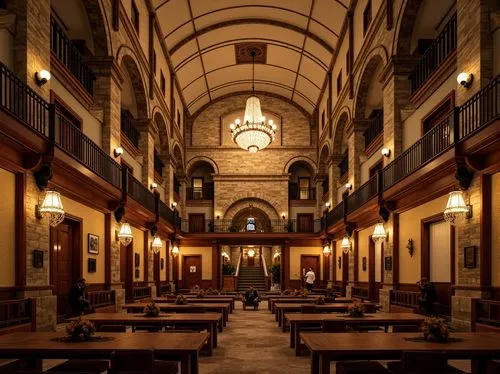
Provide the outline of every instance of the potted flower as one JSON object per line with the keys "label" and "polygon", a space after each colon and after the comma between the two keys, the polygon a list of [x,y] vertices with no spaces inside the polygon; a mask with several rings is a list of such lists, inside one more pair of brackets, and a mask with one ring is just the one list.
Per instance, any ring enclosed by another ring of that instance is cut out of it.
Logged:
{"label": "potted flower", "polygon": [[197,298],[201,298],[205,297],[206,293],[204,290],[200,290],[197,294],[196,296]]}
{"label": "potted flower", "polygon": [[437,342],[447,342],[449,335],[449,328],[444,320],[437,317],[430,317],[425,319],[422,325],[422,330],[425,340]]}
{"label": "potted flower", "polygon": [[315,304],[318,305],[325,305],[325,300],[324,296],[320,296],[316,299]]}
{"label": "potted flower", "polygon": [[363,304],[358,301],[354,301],[353,304],[348,307],[348,313],[350,317],[362,317],[364,316],[365,308]]}
{"label": "potted flower", "polygon": [[95,332],[95,328],[92,323],[87,320],[85,320],[81,317],[77,318],[79,319],[71,321],[66,327],[66,332],[68,336],[71,340],[78,341],[87,341],[91,339]]}
{"label": "potted flower", "polygon": [[187,298],[182,294],[178,294],[175,300],[175,304],[178,305],[187,305]]}
{"label": "potted flower", "polygon": [[158,307],[154,301],[150,302],[152,303],[147,304],[145,308],[144,309],[144,313],[146,317],[157,317],[160,313],[160,308]]}

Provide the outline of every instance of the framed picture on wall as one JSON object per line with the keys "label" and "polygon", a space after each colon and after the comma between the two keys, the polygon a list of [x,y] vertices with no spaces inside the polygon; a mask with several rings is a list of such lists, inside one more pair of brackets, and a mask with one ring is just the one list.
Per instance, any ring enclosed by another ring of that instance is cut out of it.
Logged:
{"label": "framed picture on wall", "polygon": [[340,255],[338,258],[338,268],[341,269],[342,265],[342,258]]}
{"label": "framed picture on wall", "polygon": [[88,272],[91,273],[95,273],[96,271],[96,259],[92,258],[89,258],[88,261]]}
{"label": "framed picture on wall", "polygon": [[367,270],[367,257],[362,257],[362,270],[365,271]]}
{"label": "framed picture on wall", "polygon": [[392,271],[392,256],[388,256],[386,257],[385,258],[385,265],[384,269],[387,271]]}
{"label": "framed picture on wall", "polygon": [[134,273],[135,277],[135,278],[139,278],[140,274],[140,272],[139,268],[136,268],[135,271],[135,275]]}
{"label": "framed picture on wall", "polygon": [[33,250],[33,255],[32,260],[33,268],[43,268],[43,255],[44,255],[43,251],[39,250]]}
{"label": "framed picture on wall", "polygon": [[475,246],[470,246],[468,247],[464,247],[464,268],[473,269],[471,268],[476,268],[476,261],[477,247]]}
{"label": "framed picture on wall", "polygon": [[161,258],[160,261],[160,269],[163,270],[164,268],[164,258]]}
{"label": "framed picture on wall", "polygon": [[134,261],[135,267],[139,267],[140,265],[140,257],[139,253],[134,253]]}
{"label": "framed picture on wall", "polygon": [[99,236],[92,234],[89,233],[88,236],[88,253],[93,254],[99,254]]}

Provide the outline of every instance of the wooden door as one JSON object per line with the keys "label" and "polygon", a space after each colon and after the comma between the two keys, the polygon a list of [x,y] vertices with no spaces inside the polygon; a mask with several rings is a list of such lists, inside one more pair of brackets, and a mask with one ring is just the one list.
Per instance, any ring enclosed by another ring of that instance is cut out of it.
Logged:
{"label": "wooden door", "polygon": [[[301,255],[301,276],[303,280],[305,275],[309,270],[309,268],[313,268],[312,269],[315,274],[315,279],[314,286],[317,287],[319,286],[320,276],[320,256],[318,255]],[[305,285],[304,281],[303,282]]]}
{"label": "wooden door", "polygon": [[72,234],[73,236],[72,227],[66,223],[62,223],[55,227],[50,227],[50,277],[54,292],[57,297],[57,316],[65,316],[68,312],[68,294],[71,287],[76,279],[73,279],[73,250],[72,245],[73,241]]}
{"label": "wooden door", "polygon": [[183,282],[183,288],[191,288],[197,285],[201,287],[202,285],[202,259],[200,255],[190,255],[186,256],[183,256],[183,264],[182,268],[183,270],[182,276]]}
{"label": "wooden door", "polygon": [[203,214],[189,214],[188,220],[189,222],[189,231],[190,233],[199,232],[204,232],[205,230],[205,215]]}
{"label": "wooden door", "polygon": [[254,266],[255,264],[255,257],[247,256],[247,265],[250,266]]}
{"label": "wooden door", "polygon": [[297,232],[313,232],[314,218],[313,214],[297,214]]}

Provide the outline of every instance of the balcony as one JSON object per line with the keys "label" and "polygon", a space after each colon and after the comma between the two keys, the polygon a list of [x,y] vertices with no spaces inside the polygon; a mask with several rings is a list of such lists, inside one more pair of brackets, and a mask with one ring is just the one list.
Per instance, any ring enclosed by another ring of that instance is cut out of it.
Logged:
{"label": "balcony", "polygon": [[91,97],[93,94],[93,88],[96,77],[92,70],[84,61],[84,57],[78,50],[55,19],[51,16],[51,51],[57,58],[71,73],[84,88]]}
{"label": "balcony", "polygon": [[383,111],[376,111],[374,116],[369,119],[370,123],[368,127],[363,134],[365,142],[365,152],[370,146],[374,140],[378,138],[378,137],[383,131]]}
{"label": "balcony", "polygon": [[159,199],[158,211],[159,217],[170,223],[170,224],[175,227],[179,224],[176,221],[176,217],[175,213],[167,204],[160,200]]}
{"label": "balcony", "polygon": [[149,191],[147,187],[143,185],[140,181],[133,177],[134,176],[126,171],[127,179],[127,194],[131,197],[137,202],[152,213],[156,213],[156,195]]}
{"label": "balcony", "polygon": [[140,135],[139,131],[135,128],[134,123],[134,119],[130,112],[122,109],[121,112],[121,132],[136,149],[140,148],[139,147],[139,141]]}
{"label": "balcony", "polygon": [[351,194],[347,197],[347,214],[351,213],[358,209],[372,198],[376,196],[378,191],[378,177],[376,173],[374,176],[370,178],[367,182],[362,185]]}
{"label": "balcony", "polygon": [[332,226],[343,219],[344,215],[344,201],[341,201],[340,203],[335,206],[332,210],[327,213],[327,217],[326,219],[327,223],[327,227],[331,227]]}
{"label": "balcony", "polygon": [[190,187],[186,188],[187,198],[187,200],[193,201],[200,200],[213,200],[214,198],[214,186],[209,184],[207,184],[202,187]]}
{"label": "balcony", "polygon": [[295,183],[289,183],[289,200],[316,200],[316,191],[314,188],[310,188],[300,187]]}
{"label": "balcony", "polygon": [[434,42],[428,48],[420,60],[413,69],[409,76],[411,83],[411,90],[412,94],[416,92],[438,68],[456,48],[457,40],[457,28],[456,13],[445,26]]}

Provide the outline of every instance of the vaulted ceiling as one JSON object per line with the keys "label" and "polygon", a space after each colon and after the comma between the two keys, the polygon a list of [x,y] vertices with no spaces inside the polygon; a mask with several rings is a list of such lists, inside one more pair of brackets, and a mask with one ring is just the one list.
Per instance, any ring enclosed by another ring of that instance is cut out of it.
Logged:
{"label": "vaulted ceiling", "polygon": [[311,114],[314,110],[345,18],[350,0],[154,0],[153,2],[162,32],[187,104],[191,114],[206,104],[222,96],[238,92],[250,91],[252,87],[252,66],[250,60],[238,61],[237,54],[244,54],[255,45],[261,55],[255,66],[255,90],[276,94],[293,101]]}

